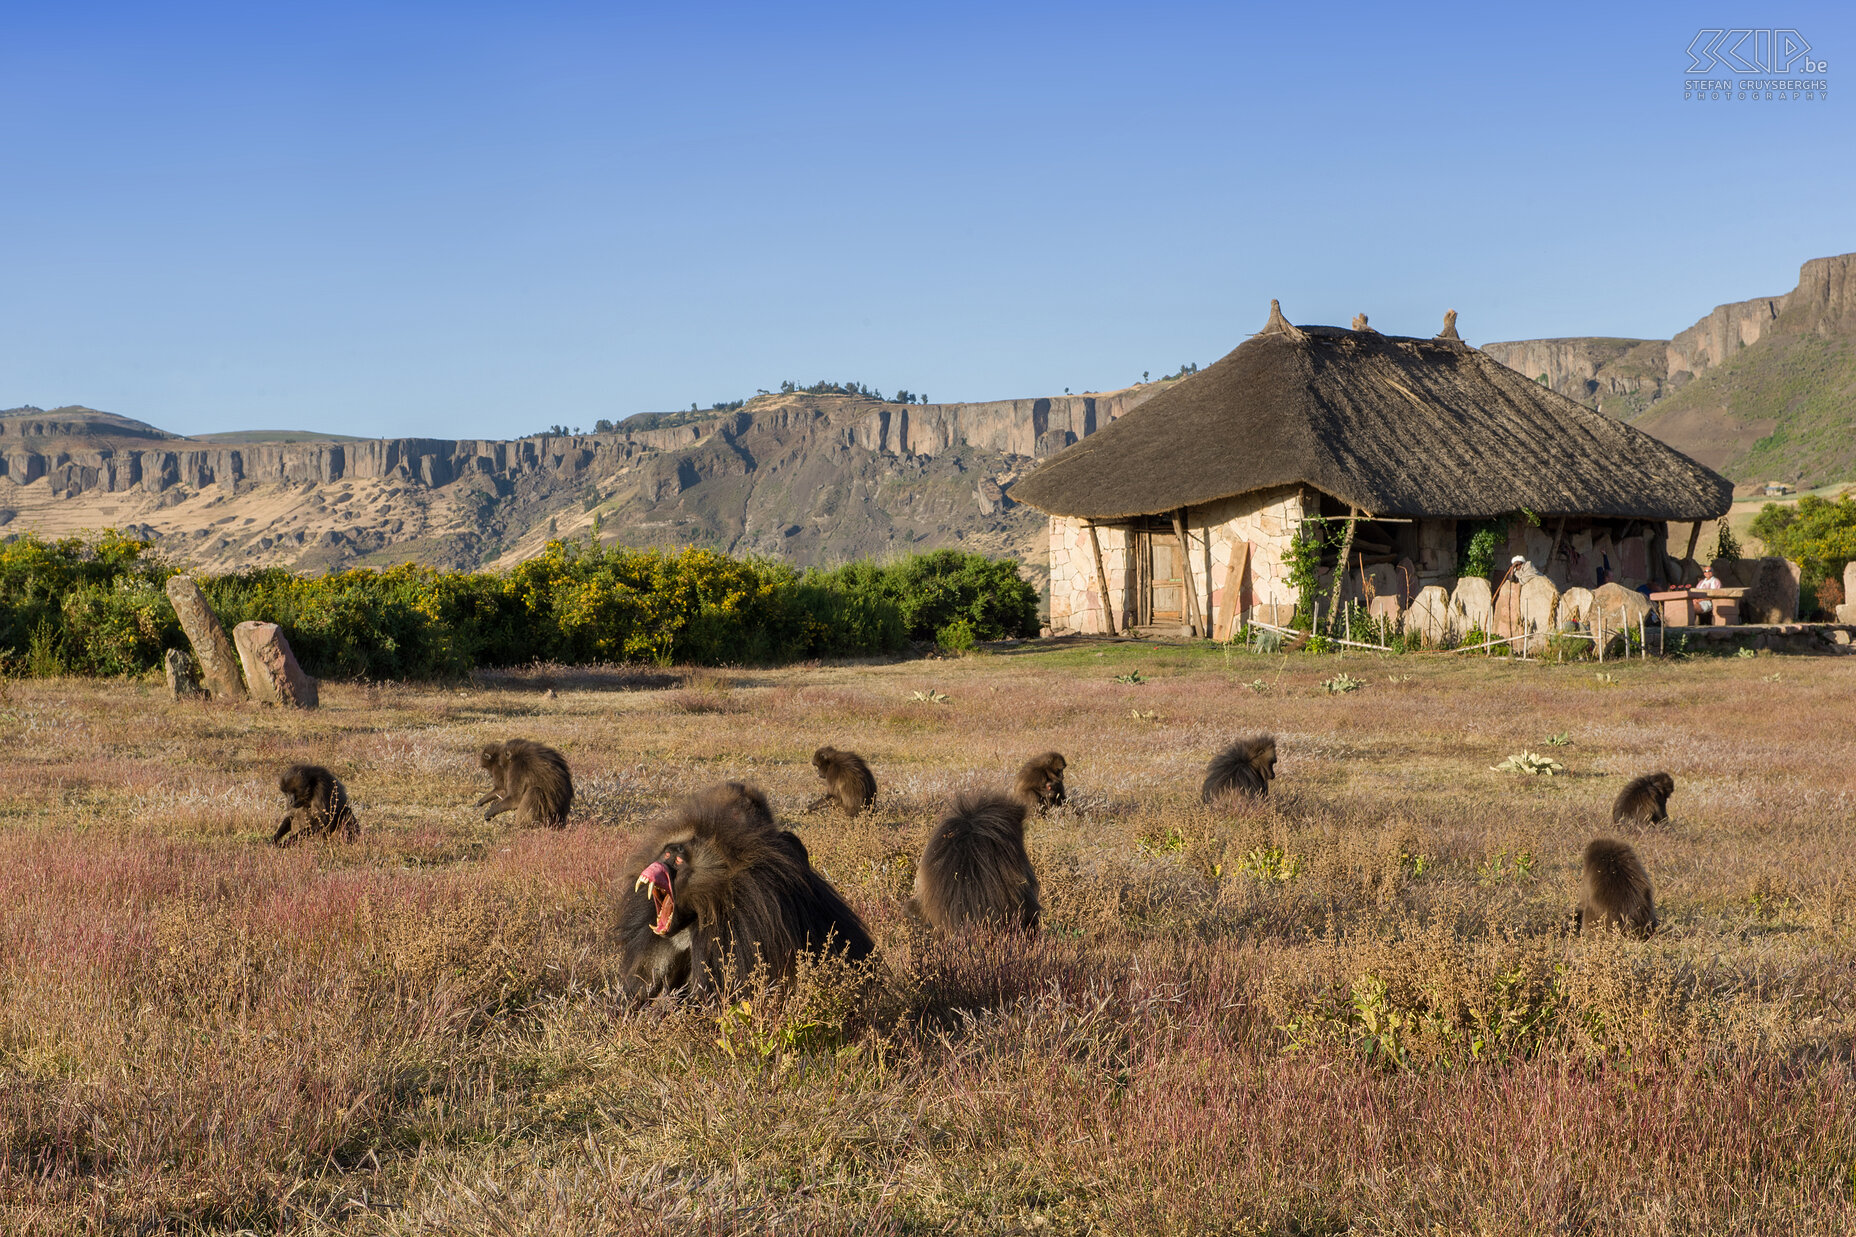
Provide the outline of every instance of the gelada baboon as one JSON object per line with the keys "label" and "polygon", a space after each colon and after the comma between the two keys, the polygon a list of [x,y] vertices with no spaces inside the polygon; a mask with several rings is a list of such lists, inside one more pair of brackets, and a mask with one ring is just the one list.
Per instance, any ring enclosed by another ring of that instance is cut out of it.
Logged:
{"label": "gelada baboon", "polygon": [[512,739],[502,743],[485,745],[480,752],[480,764],[492,777],[493,789],[478,799],[475,806],[487,806],[484,815],[486,822],[509,810],[517,811],[520,822],[563,828],[574,794],[570,771],[561,753],[549,747],[523,739]]}
{"label": "gelada baboon", "polygon": [[932,927],[946,933],[972,922],[1036,929],[1041,915],[1040,888],[1023,840],[1027,806],[1018,800],[991,794],[961,794],[938,822],[919,861],[909,910]]}
{"label": "gelada baboon", "polygon": [[815,811],[835,801],[846,816],[854,817],[874,803],[877,791],[875,780],[867,764],[859,755],[823,745],[814,752],[813,763],[819,776],[826,786],[826,793],[808,805],[807,812]]}
{"label": "gelada baboon", "polygon": [[273,837],[273,844],[283,844],[293,830],[313,836],[340,833],[345,840],[355,840],[359,831],[358,821],[349,804],[343,785],[325,767],[293,763],[279,778],[279,789],[292,803]]}
{"label": "gelada baboon", "polygon": [[1659,923],[1653,900],[1651,884],[1646,870],[1632,847],[1616,839],[1600,838],[1592,840],[1585,848],[1582,861],[1584,892],[1580,905],[1574,916],[1574,928],[1615,926],[1633,936],[1646,936],[1655,931]]}
{"label": "gelada baboon", "polygon": [[1269,735],[1255,735],[1240,739],[1213,758],[1208,767],[1201,794],[1202,802],[1209,804],[1221,795],[1231,792],[1258,797],[1268,796],[1268,781],[1274,779],[1277,756],[1276,739]]}
{"label": "gelada baboon", "polygon": [[754,788],[730,782],[696,795],[638,848],[624,870],[636,877],[620,913],[627,990],[638,996],[687,985],[701,994],[714,990],[729,977],[746,978],[763,962],[774,980],[792,974],[799,951],[840,954],[855,962],[869,956],[875,947],[862,921],[824,877],[811,868],[804,845],[793,833],[777,829],[766,810],[766,797]]}
{"label": "gelada baboon", "polygon": [[1042,812],[1067,802],[1064,775],[1068,763],[1060,753],[1052,751],[1044,753],[1025,763],[1018,772],[1013,795],[1026,804],[1028,809],[1034,808]]}
{"label": "gelada baboon", "polygon": [[1634,779],[1625,786],[1614,802],[1613,813],[1614,823],[1645,825],[1667,821],[1666,803],[1674,789],[1673,779],[1667,772],[1658,772]]}

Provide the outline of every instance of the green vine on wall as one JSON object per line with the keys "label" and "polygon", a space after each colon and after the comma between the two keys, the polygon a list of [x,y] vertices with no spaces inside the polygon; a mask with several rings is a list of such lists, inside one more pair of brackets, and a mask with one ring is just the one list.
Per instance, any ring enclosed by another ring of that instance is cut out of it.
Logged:
{"label": "green vine on wall", "polygon": [[1296,535],[1284,553],[1284,561],[1288,571],[1288,584],[1295,590],[1296,609],[1292,625],[1298,628],[1307,628],[1313,621],[1319,582],[1318,576],[1322,553],[1332,536],[1327,519],[1319,516],[1307,516],[1301,521]]}

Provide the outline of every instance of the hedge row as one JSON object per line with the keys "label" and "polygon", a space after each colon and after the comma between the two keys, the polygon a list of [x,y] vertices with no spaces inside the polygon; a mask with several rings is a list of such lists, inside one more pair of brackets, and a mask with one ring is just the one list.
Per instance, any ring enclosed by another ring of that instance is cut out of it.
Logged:
{"label": "hedge row", "polygon": [[[884,564],[856,563],[830,571],[798,572],[783,564],[692,549],[675,554],[556,541],[540,556],[505,572],[443,571],[411,565],[304,577],[276,567],[198,579],[227,629],[249,618],[279,623],[306,670],[321,677],[450,678],[480,667],[556,662],[641,661],[699,664],[761,664],[898,651],[913,639],[964,648],[976,640],[1034,635],[1038,625],[1036,593],[1011,563],[945,549]],[[185,645],[163,585],[176,571],[147,544],[113,534],[48,542],[30,535],[0,546],[0,673],[130,675],[154,669],[165,648]]]}

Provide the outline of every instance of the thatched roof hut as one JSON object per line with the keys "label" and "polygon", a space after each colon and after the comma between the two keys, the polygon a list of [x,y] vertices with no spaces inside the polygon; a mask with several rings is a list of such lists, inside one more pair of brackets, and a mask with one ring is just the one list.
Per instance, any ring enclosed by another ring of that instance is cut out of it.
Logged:
{"label": "thatched roof hut", "polygon": [[1059,454],[1012,488],[1012,497],[1051,514],[1102,520],[1166,512],[1282,485],[1303,483],[1373,515],[1477,519],[1526,509],[1540,516],[1619,517],[1687,521],[1718,518],[1730,507],[1732,482],[1640,430],[1590,409],[1504,366],[1454,337],[1422,339],[1322,326],[1294,327],[1273,303],[1269,325],[1223,358]]}
{"label": "thatched roof hut", "polygon": [[[1535,547],[1517,530],[1513,550],[1563,561],[1562,576],[1600,575],[1636,574],[1648,583],[1668,575],[1662,533],[1668,522],[1714,520],[1731,507],[1731,482],[1662,442],[1512,371],[1458,338],[1452,311],[1435,339],[1383,335],[1356,318],[1355,329],[1290,324],[1274,301],[1266,328],[1217,361],[1053,457],[1011,489],[1010,496],[1052,515],[1053,625],[1064,627],[1062,607],[1101,608],[1103,594],[1122,597],[1126,622],[1172,622],[1174,610],[1198,610],[1193,580],[1210,613],[1284,601],[1282,551],[1306,516],[1338,515],[1385,523],[1367,533],[1359,570],[1388,563],[1451,588],[1459,552],[1472,524],[1518,513],[1553,532],[1550,544]],[[1222,597],[1221,578],[1232,570],[1243,576],[1239,601]],[[1059,598],[1066,568],[1075,597]],[[1219,540],[1239,546],[1241,558],[1219,551]],[[1641,537],[1645,545],[1622,551],[1623,541]],[[1119,578],[1103,565],[1118,556]]]}

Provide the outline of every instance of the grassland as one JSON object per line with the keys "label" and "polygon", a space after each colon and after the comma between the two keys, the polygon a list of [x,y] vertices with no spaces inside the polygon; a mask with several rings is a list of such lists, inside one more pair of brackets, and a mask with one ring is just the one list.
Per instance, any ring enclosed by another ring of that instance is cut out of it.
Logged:
{"label": "grassland", "polygon": [[[15,681],[0,684],[0,1227],[5,1233],[965,1233],[1832,1234],[1856,1229],[1856,663],[1767,657],[1555,667],[1457,658],[1275,658],[1120,645],[937,661],[732,673],[535,671],[446,687],[326,683],[319,713],[168,703],[151,682]],[[814,858],[870,922],[884,966],[864,977],[825,967],[730,1007],[627,1007],[613,995],[612,899],[627,895],[623,839],[683,794],[725,776],[760,782],[788,814],[814,792],[808,751],[826,740],[867,754],[884,791],[866,818],[793,817]],[[1069,756],[1075,807],[1032,826],[1048,911],[1037,938],[931,942],[912,934],[900,907],[937,805],[968,784],[1002,785],[1020,759],[1052,746]],[[1670,823],[1628,834],[1651,868],[1668,930],[1649,942],[1565,937],[1578,854],[1625,778],[1657,767],[1677,778]],[[581,797],[562,832],[488,827],[471,813],[477,744],[517,734],[558,745],[571,757]],[[329,762],[360,804],[362,842],[271,849],[277,767],[300,757]],[[1197,804],[1198,771],[1227,735],[1269,727],[1283,756],[1269,806],[1217,817]],[[1552,755],[1566,770],[1551,779],[1490,771],[1523,748]]]}

